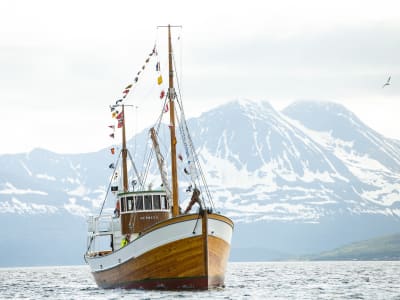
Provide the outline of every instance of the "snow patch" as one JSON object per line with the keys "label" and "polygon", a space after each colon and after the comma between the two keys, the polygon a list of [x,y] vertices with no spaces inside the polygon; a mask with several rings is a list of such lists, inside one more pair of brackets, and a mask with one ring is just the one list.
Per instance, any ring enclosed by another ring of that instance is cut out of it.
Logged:
{"label": "snow patch", "polygon": [[27,203],[20,201],[16,198],[13,197],[11,201],[0,202],[0,213],[15,213],[20,215],[27,214],[33,215],[34,214],[53,214],[57,212],[58,208],[54,206],[48,205],[31,203]]}
{"label": "snow patch", "polygon": [[46,174],[36,174],[36,176],[35,174],[36,178],[43,179],[51,181],[56,181],[56,178],[54,176],[50,176]]}
{"label": "snow patch", "polygon": [[70,214],[82,217],[85,217],[89,215],[90,214],[90,210],[87,208],[76,203],[76,198],[69,198],[69,202],[66,204],[64,204],[64,207]]}
{"label": "snow patch", "polygon": [[31,194],[47,196],[49,194],[46,192],[28,189],[18,189],[8,182],[6,182],[5,185],[6,188],[2,190],[0,190],[0,194],[5,194],[10,195],[14,194],[15,195],[22,195]]}

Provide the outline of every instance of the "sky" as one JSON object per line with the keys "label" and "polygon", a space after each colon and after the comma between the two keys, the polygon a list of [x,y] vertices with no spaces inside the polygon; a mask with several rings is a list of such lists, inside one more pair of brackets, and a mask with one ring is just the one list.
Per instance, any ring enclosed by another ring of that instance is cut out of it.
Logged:
{"label": "sky", "polygon": [[[298,100],[332,101],[342,104],[373,129],[390,138],[400,139],[400,2],[395,0],[363,1],[348,0],[258,1],[208,1],[171,1],[35,0],[0,0],[0,117],[1,139],[0,154],[28,152],[38,147],[59,153],[79,153],[97,151],[113,144],[108,126],[113,123],[108,106],[118,100],[125,86],[131,83],[155,44],[160,45],[160,60],[163,67],[166,63],[165,50],[162,58],[162,48],[166,41],[165,29],[157,29],[158,25],[183,25],[173,31],[174,48],[186,116],[193,117],[229,101],[242,98],[258,101],[269,101],[278,111]],[[159,87],[140,82],[155,81],[156,73],[150,65],[141,78],[137,87],[126,100],[132,106],[126,112],[132,116],[128,136],[154,123],[160,110]],[[381,88],[390,75],[391,85]]]}

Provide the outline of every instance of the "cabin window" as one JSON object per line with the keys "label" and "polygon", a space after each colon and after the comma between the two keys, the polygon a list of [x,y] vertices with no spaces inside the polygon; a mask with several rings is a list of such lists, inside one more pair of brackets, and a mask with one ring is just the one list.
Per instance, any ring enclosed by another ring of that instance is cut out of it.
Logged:
{"label": "cabin window", "polygon": [[160,195],[153,195],[153,208],[154,210],[158,210],[161,209],[160,199]]}
{"label": "cabin window", "polygon": [[120,197],[121,212],[125,212],[126,210],[125,202],[125,198],[123,196],[121,199]]}
{"label": "cabin window", "polygon": [[127,197],[127,210],[130,211],[134,210],[134,203],[132,195],[131,197]]}
{"label": "cabin window", "polygon": [[143,210],[143,196],[136,196],[135,198],[135,202],[136,210]]}
{"label": "cabin window", "polygon": [[152,196],[150,195],[145,195],[144,198],[144,202],[145,210],[152,210]]}
{"label": "cabin window", "polygon": [[167,200],[165,195],[162,195],[161,198],[161,209],[167,209],[168,207]]}

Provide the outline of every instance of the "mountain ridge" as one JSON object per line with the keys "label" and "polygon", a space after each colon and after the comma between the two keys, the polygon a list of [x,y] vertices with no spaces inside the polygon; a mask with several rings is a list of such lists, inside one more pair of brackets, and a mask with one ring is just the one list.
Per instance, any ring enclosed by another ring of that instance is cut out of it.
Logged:
{"label": "mountain ridge", "polygon": [[[188,124],[218,210],[231,217],[236,223],[232,247],[240,249],[245,247],[268,248],[273,253],[303,254],[332,249],[336,246],[349,242],[381,235],[394,233],[400,224],[400,141],[386,138],[368,127],[343,106],[332,103],[296,102],[280,112],[276,111],[269,103],[238,99],[188,120]],[[85,216],[98,212],[106,195],[107,185],[112,173],[108,165],[117,159],[107,149],[81,154],[59,154],[43,149],[35,149],[27,153],[0,155],[0,162],[3,167],[0,171],[0,225],[3,231],[9,226],[5,220],[17,215],[19,220],[32,219],[32,228],[36,228],[42,240],[50,242],[45,230],[45,218],[59,223],[56,227],[60,236],[69,222],[80,223],[80,230],[85,227]],[[140,173],[143,168],[142,161],[146,153],[148,130],[144,129],[128,142]],[[183,206],[187,203],[189,196],[185,191],[189,182],[183,171],[185,165],[183,161],[178,167],[181,181],[180,194]],[[71,231],[71,243],[79,244],[84,253],[85,229],[81,232]],[[153,186],[158,186],[161,182],[155,165],[150,168],[148,179]],[[162,125],[159,137],[167,135],[168,125]],[[184,154],[183,144],[178,140],[178,151]],[[104,209],[112,212],[113,206],[112,200]],[[6,242],[12,252],[19,246]],[[22,228],[15,228],[16,232],[23,232]],[[260,232],[264,238],[256,238]],[[336,125],[339,121],[347,125]]]}
{"label": "mountain ridge", "polygon": [[312,260],[400,260],[400,233],[392,235],[386,235],[367,240],[359,241],[328,251],[306,257],[305,259]]}

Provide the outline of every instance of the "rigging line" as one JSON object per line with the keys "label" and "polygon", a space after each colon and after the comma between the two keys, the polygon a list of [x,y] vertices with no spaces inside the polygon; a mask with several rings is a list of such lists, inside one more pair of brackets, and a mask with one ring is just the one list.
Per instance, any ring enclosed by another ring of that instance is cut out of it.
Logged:
{"label": "rigging line", "polygon": [[[206,191],[206,194],[212,207],[215,209],[215,208],[210,191],[206,182],[205,177],[200,164],[197,154],[194,150],[194,145],[187,127],[183,106],[183,101],[179,100],[182,99],[182,98],[179,80],[177,73],[175,71],[175,75],[177,80],[177,86],[179,95],[179,99],[177,95],[177,102],[183,116],[183,120],[184,126],[188,135],[189,143],[193,158],[195,161],[195,168],[199,171],[204,187]],[[176,65],[174,55],[173,57],[173,62],[176,69]],[[200,184],[200,179],[198,179],[198,180]],[[204,199],[203,203],[205,207]]]}
{"label": "rigging line", "polygon": [[137,132],[136,132],[138,129],[138,106],[137,106],[132,107],[135,109],[135,126],[134,130],[135,134],[134,137],[134,147],[133,151],[134,155],[136,155],[137,145]]}
{"label": "rigging line", "polygon": [[[92,243],[94,239],[94,235],[93,234],[90,238],[90,240],[85,254],[88,254],[89,250],[91,247]],[[87,262],[86,257],[86,255],[84,255],[84,259],[86,263]]]}
{"label": "rigging line", "polygon": [[201,216],[200,211],[202,210],[199,210],[198,217],[197,217],[195,225],[192,232],[193,234],[197,233],[195,231],[199,220]]}
{"label": "rigging line", "polygon": [[[150,166],[154,152],[153,147],[150,147],[150,152],[149,157],[146,164],[145,172],[143,178],[143,186],[145,182],[146,182],[150,167]],[[165,96],[164,105],[161,110],[161,112],[158,118],[153,127],[157,128],[156,129],[156,132],[158,132],[161,124],[161,122],[164,112],[165,105],[167,100],[167,96]]]}
{"label": "rigging line", "polygon": [[202,170],[200,162],[197,154],[195,150],[194,144],[187,126],[187,124],[184,113],[183,108],[182,111],[183,117],[182,124],[186,130],[189,147],[192,156],[197,170],[200,174],[200,176],[204,186],[205,191],[206,189],[206,194],[212,207],[215,208],[210,191],[207,184],[203,170]]}
{"label": "rigging line", "polygon": [[[135,223],[136,223],[136,213],[133,214],[132,212],[130,215],[130,217],[128,225],[128,229],[131,229],[132,228],[131,232],[133,232],[133,228]],[[136,209],[136,203],[134,205],[135,207],[135,211]],[[132,221],[133,218],[133,223]],[[134,201],[133,199],[132,201]]]}
{"label": "rigging line", "polygon": [[[176,80],[177,84],[177,87],[179,95],[179,99],[177,97],[178,106],[179,104],[181,111],[183,108],[183,107],[181,103],[179,102],[183,102],[178,100],[180,99],[182,99],[180,84],[180,78],[179,80],[178,75],[176,71],[175,73]],[[176,70],[176,67],[175,56],[173,53],[172,59],[173,57],[173,62],[175,70]]]}
{"label": "rigging line", "polygon": [[130,151],[128,150],[127,152],[131,162],[132,166],[137,177],[139,181],[140,186],[143,188],[143,183],[140,175],[137,170],[136,166],[132,158]]}
{"label": "rigging line", "polygon": [[109,184],[106,192],[105,198],[102,204],[101,210],[100,211],[99,216],[101,216],[106,200],[110,189],[111,185],[113,179],[119,162],[119,160],[121,156],[122,150],[121,150],[118,157],[115,165],[114,168]]}

